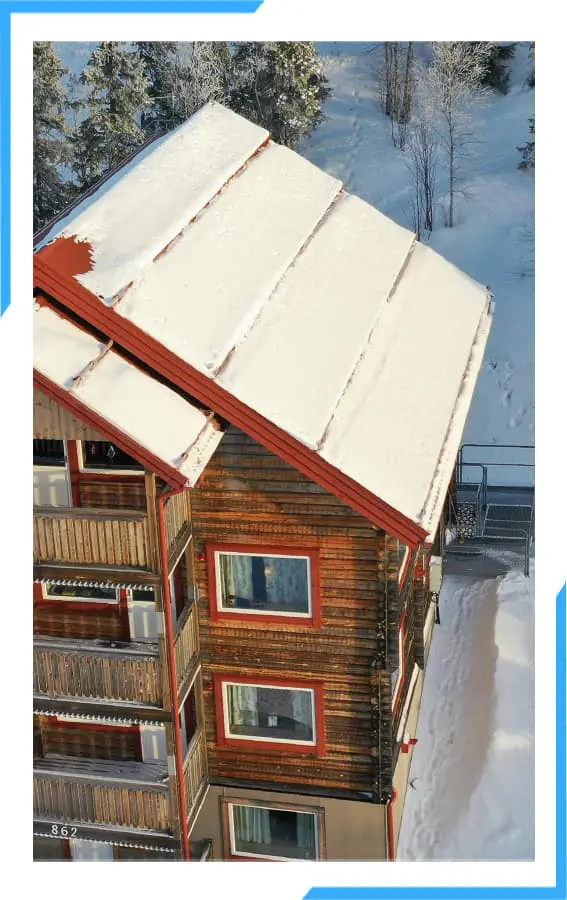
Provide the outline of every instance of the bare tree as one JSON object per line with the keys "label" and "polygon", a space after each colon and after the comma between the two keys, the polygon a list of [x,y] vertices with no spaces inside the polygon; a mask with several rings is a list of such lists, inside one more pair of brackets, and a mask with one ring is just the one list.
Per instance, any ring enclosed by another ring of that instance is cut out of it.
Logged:
{"label": "bare tree", "polygon": [[488,42],[479,43],[471,46],[470,42],[432,42],[432,58],[429,66],[419,66],[419,102],[428,120],[432,122],[438,133],[440,144],[447,161],[449,188],[449,205],[446,225],[453,228],[455,195],[462,184],[460,165],[474,139],[472,113],[473,109],[481,103],[488,92],[482,83],[493,44]]}
{"label": "bare tree", "polygon": [[407,148],[406,164],[411,175],[411,188],[412,192],[410,201],[411,207],[413,228],[420,241],[424,232],[430,234],[434,226],[434,217],[439,146],[437,136],[435,131],[425,115],[417,116],[411,128]]}
{"label": "bare tree", "polygon": [[393,144],[403,150],[405,145],[407,125],[411,117],[413,74],[413,42],[409,42],[405,49],[399,42],[384,42],[382,58],[375,71],[378,83],[378,93],[380,105],[383,111],[391,120],[391,133]]}

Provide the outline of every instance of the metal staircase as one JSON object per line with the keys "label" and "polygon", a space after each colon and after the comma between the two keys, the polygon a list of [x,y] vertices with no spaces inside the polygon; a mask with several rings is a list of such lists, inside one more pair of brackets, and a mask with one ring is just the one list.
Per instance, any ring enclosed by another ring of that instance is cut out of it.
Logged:
{"label": "metal staircase", "polygon": [[[507,445],[465,444],[460,449],[457,461],[455,487],[451,502],[451,522],[457,533],[457,538],[445,548],[447,571],[458,570],[458,561],[467,560],[478,563],[467,568],[473,573],[488,574],[487,561],[496,556],[508,560],[508,568],[515,568],[520,561],[524,574],[528,575],[531,549],[534,537],[534,445]],[[501,552],[494,555],[494,549]]]}

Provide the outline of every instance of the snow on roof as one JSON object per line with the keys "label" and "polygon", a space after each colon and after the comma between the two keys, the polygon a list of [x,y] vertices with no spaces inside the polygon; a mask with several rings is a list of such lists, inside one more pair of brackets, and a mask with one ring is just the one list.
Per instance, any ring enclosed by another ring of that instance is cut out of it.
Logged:
{"label": "snow on roof", "polygon": [[88,241],[94,249],[93,269],[77,279],[88,289],[98,296],[108,300],[136,278],[163,248],[177,236],[234,174],[270,136],[267,131],[232,113],[219,104],[207,104],[191,118],[191,127],[182,127],[152,143],[122,167],[91,196],[87,198],[54,226],[38,245],[38,249],[59,237],[74,236],[80,241]]}
{"label": "snow on roof", "polygon": [[[200,372],[430,534],[436,530],[490,328],[492,310],[489,290],[471,279],[368,204],[341,191],[340,183],[288,149],[266,142],[264,132],[216,104],[202,109],[153,152],[147,152],[140,170],[133,164],[118,174],[116,184],[65,225],[65,232],[91,244],[94,264],[90,272],[76,277],[92,291],[106,298],[120,290],[112,309]],[[190,210],[172,190],[172,170],[191,196]],[[155,222],[145,211],[155,205],[161,210]],[[128,218],[114,207],[123,196]],[[216,146],[224,148],[213,163],[209,155]],[[162,198],[172,195],[170,217]]]}
{"label": "snow on roof", "polygon": [[131,364],[111,349],[104,352],[106,346],[50,309],[36,305],[34,313],[34,367],[39,372],[148,451],[179,472],[190,486],[194,485],[222,438],[222,433],[216,430],[205,414],[173,391]]}

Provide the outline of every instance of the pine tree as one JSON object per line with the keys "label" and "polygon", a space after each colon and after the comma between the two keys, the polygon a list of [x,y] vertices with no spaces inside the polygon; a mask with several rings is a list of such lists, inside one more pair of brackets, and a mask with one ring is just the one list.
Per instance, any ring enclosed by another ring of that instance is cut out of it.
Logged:
{"label": "pine tree", "polygon": [[35,42],[33,48],[34,71],[33,121],[34,187],[34,232],[47,222],[65,206],[68,199],[68,188],[62,177],[60,167],[69,159],[69,149],[66,140],[65,112],[67,105],[65,92],[62,80],[68,71],[63,65],[51,42]]}
{"label": "pine tree", "polygon": [[93,52],[85,69],[80,77],[80,82],[86,89],[86,95],[82,103],[87,114],[77,126],[73,139],[75,154],[73,167],[82,189],[91,185],[110,169],[122,161],[144,140],[144,133],[141,127],[142,112],[150,106],[149,82],[145,74],[143,62],[138,53],[127,49],[125,44],[120,42],[101,42]]}
{"label": "pine tree", "polygon": [[234,84],[230,97],[230,103],[233,109],[269,130],[274,140],[293,148],[301,138],[308,136],[323,120],[322,104],[330,95],[329,84],[322,71],[321,60],[312,42],[247,42],[238,45],[234,59],[235,73]]}
{"label": "pine tree", "polygon": [[206,103],[213,100],[225,103],[229,91],[232,57],[227,42],[138,42],[137,47],[143,60],[146,74],[150,82],[150,92],[153,102],[152,107],[144,118],[144,128],[147,134],[157,130],[168,131],[179,125]]}

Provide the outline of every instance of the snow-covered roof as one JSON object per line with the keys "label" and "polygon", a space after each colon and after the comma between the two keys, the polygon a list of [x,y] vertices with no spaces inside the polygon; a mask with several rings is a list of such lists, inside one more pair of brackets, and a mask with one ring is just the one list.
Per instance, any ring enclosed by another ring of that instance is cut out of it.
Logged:
{"label": "snow-covered roof", "polygon": [[222,434],[204,413],[175,392],[118,355],[110,346],[101,342],[49,308],[36,304],[34,310],[34,369],[53,385],[102,418],[120,433],[130,438],[169,468],[177,471],[188,487],[195,484],[222,438]]}
{"label": "snow-covered roof", "polygon": [[269,142],[265,132],[217,104],[210,104],[154,148],[145,149],[142,161],[130,163],[49,233],[48,264],[58,271],[57,238],[73,238],[89,245],[92,267],[73,276],[123,323],[137,328],[184,363],[365,490],[429,534],[436,529],[464,427],[491,322],[491,294],[370,205],[343,191],[340,183],[292,151]]}

